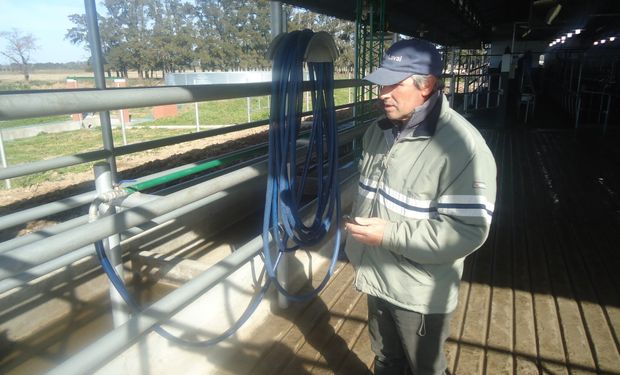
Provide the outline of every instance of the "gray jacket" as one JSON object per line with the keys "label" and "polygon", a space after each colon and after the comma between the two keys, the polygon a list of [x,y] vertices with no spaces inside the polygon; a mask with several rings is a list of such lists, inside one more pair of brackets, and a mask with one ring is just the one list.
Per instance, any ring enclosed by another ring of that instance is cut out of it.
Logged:
{"label": "gray jacket", "polygon": [[[373,124],[363,137],[363,152],[359,167],[360,171],[359,192],[354,204],[353,216],[382,218],[388,221],[380,248],[363,245],[348,236],[345,250],[356,271],[355,286],[361,291],[386,300],[398,306],[421,313],[449,313],[456,308],[464,258],[482,245],[488,236],[496,194],[496,167],[494,159],[482,136],[469,122],[449,107],[447,99],[439,92],[435,98],[418,109],[401,134],[394,135],[391,129],[384,130]],[[383,118],[377,123],[385,125],[388,120]]]}

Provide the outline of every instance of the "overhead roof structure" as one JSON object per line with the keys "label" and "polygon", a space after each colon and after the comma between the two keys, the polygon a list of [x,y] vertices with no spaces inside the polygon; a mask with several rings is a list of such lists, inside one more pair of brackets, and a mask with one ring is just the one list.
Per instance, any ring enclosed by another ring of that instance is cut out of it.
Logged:
{"label": "overhead roof structure", "polygon": [[[436,0],[430,1],[408,0],[386,0],[386,21],[388,30],[410,36],[421,37],[443,45],[475,48],[484,43],[512,38],[514,33],[517,39],[552,41],[558,35],[576,29],[583,29],[582,39],[589,44],[594,40],[615,35],[620,37],[620,0],[614,0]],[[357,0],[285,0],[283,2],[335,17],[353,21],[356,13]]]}

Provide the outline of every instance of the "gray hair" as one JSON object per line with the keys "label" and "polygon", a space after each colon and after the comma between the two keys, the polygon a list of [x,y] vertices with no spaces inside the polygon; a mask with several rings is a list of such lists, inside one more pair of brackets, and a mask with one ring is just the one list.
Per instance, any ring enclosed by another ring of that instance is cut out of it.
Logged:
{"label": "gray hair", "polygon": [[444,89],[444,84],[443,80],[438,77],[431,75],[419,75],[415,74],[411,76],[411,77],[416,88],[419,89],[426,87],[434,80],[433,91],[440,90]]}

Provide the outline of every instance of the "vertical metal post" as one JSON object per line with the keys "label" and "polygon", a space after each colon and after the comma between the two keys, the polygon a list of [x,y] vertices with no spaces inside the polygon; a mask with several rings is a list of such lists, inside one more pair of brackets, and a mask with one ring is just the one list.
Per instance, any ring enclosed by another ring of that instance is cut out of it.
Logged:
{"label": "vertical metal post", "polygon": [[605,114],[603,126],[603,135],[605,135],[608,127],[608,122],[609,114],[611,107],[611,102],[612,96],[608,94],[607,95],[607,104],[605,112]]}
{"label": "vertical metal post", "polygon": [[579,69],[577,83],[576,94],[575,92],[576,99],[576,103],[575,124],[575,128],[576,130],[579,126],[580,115],[581,107],[581,97],[580,92],[581,86],[582,70],[583,66],[583,62],[580,58],[579,65]]}
{"label": "vertical metal post", "polygon": [[[348,89],[348,103],[351,103],[352,101],[352,91],[350,86]],[[352,79],[351,72],[349,72],[347,77],[348,79]]]}
{"label": "vertical metal post", "polygon": [[469,88],[469,81],[468,79],[469,77],[468,62],[468,58],[466,55],[465,63],[466,71],[464,77],[464,86],[463,91],[464,89],[463,98],[464,96],[463,105],[463,110],[464,112],[468,112]]}
{"label": "vertical metal post", "polygon": [[456,93],[457,90],[456,79],[455,67],[456,63],[456,52],[455,48],[452,48],[452,54],[451,71],[450,92],[450,107],[454,109],[454,100]]}
{"label": "vertical metal post", "polygon": [[[3,168],[7,168],[8,165],[4,147],[4,143],[2,135],[2,131],[0,129],[0,157],[2,165]],[[11,189],[11,180],[9,179],[5,179],[5,183],[6,189]]]}
{"label": "vertical metal post", "polygon": [[247,122],[251,122],[251,99],[250,97],[246,97],[247,109]]}
{"label": "vertical metal post", "polygon": [[199,113],[198,103],[196,101],[195,104],[195,108],[196,126],[196,132],[199,132],[200,130]]}
{"label": "vertical metal post", "polygon": [[[283,19],[282,4],[278,1],[271,1],[271,18],[272,24],[271,35],[273,41],[280,33],[286,32],[283,26],[286,22]],[[276,276],[282,287],[286,290],[288,285],[288,263],[289,261],[288,254],[283,254],[276,271]],[[281,293],[278,293],[278,305],[280,309],[285,309],[289,307],[289,302],[285,296]],[[248,122],[250,122],[249,101],[248,97]],[[271,105],[277,105],[277,103],[271,103]],[[291,169],[289,165],[289,172]]]}
{"label": "vertical metal post", "polygon": [[271,36],[272,40],[281,33],[286,32],[286,24],[283,13],[282,8],[282,3],[279,1],[270,1],[270,6]]}
{"label": "vertical metal post", "polygon": [[[103,90],[106,89],[105,76],[104,77],[103,61],[96,9],[95,0],[84,0],[86,15],[86,19],[88,30],[88,37],[92,58],[92,62],[95,78],[96,88]],[[110,151],[111,155],[107,159],[111,169],[112,180],[117,181],[117,170],[115,156],[113,136],[109,111],[103,111],[99,113],[102,132],[102,137],[104,149]]]}
{"label": "vertical metal post", "polygon": [[489,72],[487,70],[486,81],[487,92],[486,99],[486,109],[489,109],[490,107],[490,101],[491,83],[491,77]]}
{"label": "vertical metal post", "polygon": [[498,79],[498,88],[496,96],[496,107],[498,107],[500,106],[500,102],[502,95],[504,95],[502,87],[502,73],[500,73]]}
{"label": "vertical metal post", "polygon": [[515,52],[515,46],[516,28],[517,24],[521,24],[523,22],[513,22],[513,29],[511,47],[511,54],[514,54]]}
{"label": "vertical metal post", "polygon": [[124,112],[121,108],[119,111],[120,116],[121,130],[122,135],[123,145],[127,145],[126,131],[125,127],[124,116]]}
{"label": "vertical metal post", "polygon": [[[120,243],[120,236],[118,233],[103,240],[104,247],[111,264],[114,266],[122,281],[123,280],[122,253]],[[99,162],[94,165],[95,183],[96,190],[99,196],[114,189],[110,165],[104,162]],[[109,287],[114,326],[118,327],[123,324],[128,320],[128,315],[124,309],[124,304],[123,300],[111,283]],[[115,214],[115,207],[110,207],[104,214]]]}

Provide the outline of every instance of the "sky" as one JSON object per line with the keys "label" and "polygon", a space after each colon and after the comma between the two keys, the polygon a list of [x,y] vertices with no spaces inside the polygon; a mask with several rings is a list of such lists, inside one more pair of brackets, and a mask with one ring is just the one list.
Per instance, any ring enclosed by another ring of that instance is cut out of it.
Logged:
{"label": "sky", "polygon": [[[0,31],[9,31],[15,28],[24,34],[31,34],[35,37],[38,49],[31,54],[31,63],[42,63],[51,62],[58,63],[76,61],[86,61],[91,54],[81,45],[74,45],[64,39],[66,33],[73,25],[69,19],[68,15],[77,13],[84,14],[84,0],[0,0]],[[0,56],[0,64],[6,64],[10,62],[4,56]],[[0,50],[5,48],[5,41],[0,40]],[[101,12],[99,2],[96,1],[99,12]]]}

